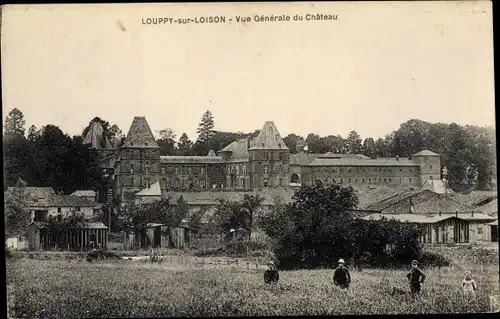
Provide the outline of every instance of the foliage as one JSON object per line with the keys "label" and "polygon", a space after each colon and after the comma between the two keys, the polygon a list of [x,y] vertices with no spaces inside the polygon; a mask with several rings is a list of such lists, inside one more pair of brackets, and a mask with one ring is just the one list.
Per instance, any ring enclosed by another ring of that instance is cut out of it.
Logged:
{"label": "foliage", "polygon": [[197,141],[203,144],[208,144],[211,138],[213,137],[214,133],[214,119],[212,114],[208,109],[202,116],[201,121],[197,130],[197,132],[199,135]]}
{"label": "foliage", "polygon": [[180,138],[178,144],[178,149],[179,155],[186,156],[191,155],[191,148],[193,143],[190,141],[186,133],[183,133]]}
{"label": "foliage", "polygon": [[[332,284],[332,270],[314,270],[281,272],[279,285],[271,288],[263,283],[263,267],[256,271],[254,267],[248,270],[243,262],[236,271],[232,266],[186,267],[174,264],[164,266],[123,261],[84,262],[57,260],[18,259],[14,261],[7,260],[6,271],[6,285],[13,285],[16,302],[13,309],[17,318],[29,317],[42,318],[163,317],[207,317],[331,315],[416,314],[473,313],[490,312],[489,295],[498,294],[498,266],[477,266],[477,271],[473,274],[479,288],[475,302],[469,302],[461,295],[462,268],[452,269],[424,269],[428,279],[424,285],[420,302],[412,302],[405,276],[407,271],[377,270],[351,271],[353,281],[348,293],[336,289]],[[406,294],[399,296],[390,295],[393,287],[399,287]]]}
{"label": "foliage", "polygon": [[248,238],[251,238],[251,233],[254,228],[253,222],[256,211],[260,208],[264,198],[258,195],[251,195],[245,194],[241,202],[233,201],[229,201],[222,199],[218,199],[218,203],[216,207],[214,217],[219,228],[223,234],[229,233],[231,229],[237,230],[242,229],[248,233]]}
{"label": "foliage", "polygon": [[91,120],[87,126],[83,131],[81,136],[84,137],[86,136],[93,122],[98,122],[102,125],[103,129],[103,132],[110,142],[112,143],[115,139],[123,136],[122,131],[116,124],[111,125],[109,122],[104,120],[99,117],[95,117],[95,118]]}
{"label": "foliage", "polygon": [[190,218],[189,224],[190,226],[190,230],[191,234],[195,235],[199,235],[202,230],[203,225],[202,224],[202,218],[205,213],[205,210],[201,209],[194,212],[193,213]]}
{"label": "foliage", "polygon": [[354,130],[349,133],[349,135],[345,141],[345,149],[347,153],[354,154],[358,154],[362,153],[362,148],[363,148],[361,143],[362,141],[359,134]]}
{"label": "foliage", "polygon": [[52,234],[52,237],[58,247],[63,247],[67,245],[66,237],[65,235],[79,229],[85,228],[86,224],[86,219],[84,214],[76,211],[72,211],[68,214],[59,214],[54,216],[50,215],[48,217],[45,221],[47,224],[46,228],[49,233]]}
{"label": "foliage", "polygon": [[14,137],[20,136],[24,137],[25,133],[25,126],[26,122],[24,119],[24,115],[19,109],[15,108],[10,111],[6,117],[5,121],[4,130],[4,140]]}
{"label": "foliage", "polygon": [[286,269],[293,268],[308,268],[326,265],[336,258],[349,258],[351,253],[352,237],[351,225],[353,221],[351,210],[357,205],[358,200],[352,187],[345,187],[335,184],[323,185],[322,181],[317,181],[313,186],[303,186],[297,190],[292,198],[295,201],[284,208],[262,217],[262,227],[266,234],[274,240],[274,251],[281,267]]}
{"label": "foliage", "polygon": [[421,247],[418,240],[421,233],[420,227],[412,224],[403,223],[393,220],[383,219],[379,221],[369,221],[358,219],[352,223],[354,238],[353,252],[352,254],[354,263],[365,266],[382,268],[391,267],[406,266],[414,259],[420,260],[421,254]]}
{"label": "foliage", "polygon": [[302,137],[293,133],[288,135],[283,139],[286,145],[290,150],[290,153],[293,154],[297,153],[300,151],[302,151],[305,145],[305,139]]}
{"label": "foliage", "polygon": [[12,190],[6,197],[5,200],[4,221],[5,225],[5,236],[6,238],[11,236],[24,235],[26,229],[30,222],[31,217],[31,213],[27,210],[26,205],[27,195],[25,191],[25,184],[23,181],[19,180],[15,187]]}
{"label": "foliage", "polygon": [[170,128],[166,128],[158,131],[159,138],[157,139],[157,143],[160,148],[160,155],[170,155],[168,156],[176,155],[176,151],[177,153],[175,138],[176,140],[176,135],[172,129]]}

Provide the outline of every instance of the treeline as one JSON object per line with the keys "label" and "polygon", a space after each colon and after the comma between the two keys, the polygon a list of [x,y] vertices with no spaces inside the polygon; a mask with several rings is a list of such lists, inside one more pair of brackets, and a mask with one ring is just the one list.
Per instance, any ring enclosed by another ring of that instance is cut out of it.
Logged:
{"label": "treeline", "polygon": [[[496,174],[496,146],[495,131],[494,127],[462,126],[456,124],[430,123],[418,120],[411,120],[402,124],[399,129],[384,137],[376,139],[368,137],[363,140],[356,131],[351,131],[346,138],[339,135],[320,136],[312,133],[305,137],[295,134],[290,134],[283,139],[292,153],[304,151],[322,154],[328,152],[340,153],[363,154],[371,158],[397,156],[406,157],[424,149],[428,149],[442,155],[442,165],[448,167],[448,178],[450,185],[456,189],[464,185],[477,185],[480,190],[489,188]],[[88,131],[91,122],[97,121],[102,124],[105,134],[113,146],[120,146],[126,137],[117,125],[97,117],[93,119],[80,135],[71,137],[63,132],[56,126],[50,124],[39,129],[32,125],[26,134],[26,125],[22,112],[14,108],[6,118],[4,130],[4,185],[11,186],[20,178],[35,186],[49,186],[66,193],[79,189],[102,189],[107,182],[97,167],[97,154],[83,145],[83,139]],[[210,111],[206,111],[202,116],[197,130],[198,136],[194,142],[183,132],[177,141],[177,135],[170,127],[156,131],[157,141],[163,155],[206,156],[211,149],[216,152],[238,139],[258,136],[259,130],[249,133],[216,131],[214,117]]]}

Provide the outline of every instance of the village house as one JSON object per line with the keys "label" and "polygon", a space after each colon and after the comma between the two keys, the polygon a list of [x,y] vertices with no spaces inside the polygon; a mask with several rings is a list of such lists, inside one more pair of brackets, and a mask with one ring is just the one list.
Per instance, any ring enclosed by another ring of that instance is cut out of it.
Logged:
{"label": "village house", "polygon": [[88,200],[89,201],[96,201],[97,203],[97,192],[93,190],[78,190],[70,194],[70,196],[76,196],[84,198]]}

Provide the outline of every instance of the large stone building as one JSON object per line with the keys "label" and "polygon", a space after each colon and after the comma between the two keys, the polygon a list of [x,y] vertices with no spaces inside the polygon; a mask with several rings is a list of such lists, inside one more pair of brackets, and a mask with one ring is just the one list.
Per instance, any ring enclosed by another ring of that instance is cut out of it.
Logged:
{"label": "large stone building", "polygon": [[310,184],[317,180],[327,183],[388,185],[395,186],[404,185],[421,187],[427,180],[441,180],[441,156],[426,149],[407,158],[383,158],[371,159],[363,155],[355,154],[308,154],[301,150],[299,154],[291,154],[273,122],[267,120],[257,137],[241,139],[231,143],[217,153],[211,151],[205,156],[161,156],[159,147],[145,118],[135,116],[123,145],[107,142],[98,126],[94,124],[85,139],[90,146],[99,150],[102,154],[100,166],[113,174],[115,195],[124,203],[134,202],[134,195],[159,181],[161,192],[176,191],[199,191],[213,189],[247,190],[265,188],[284,188],[305,184]]}

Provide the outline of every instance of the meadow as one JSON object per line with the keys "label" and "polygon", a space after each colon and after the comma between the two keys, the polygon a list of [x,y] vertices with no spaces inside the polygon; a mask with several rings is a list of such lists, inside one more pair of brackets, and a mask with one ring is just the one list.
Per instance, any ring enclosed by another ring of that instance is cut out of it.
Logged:
{"label": "meadow", "polygon": [[[165,260],[162,264],[127,260],[102,260],[89,263],[84,260],[46,259],[32,259],[24,257],[7,259],[7,283],[10,296],[10,306],[16,318],[28,317],[47,318],[52,317],[65,318],[185,316],[253,316],[300,315],[385,314],[458,313],[490,312],[490,295],[498,295],[498,263],[480,263],[457,262],[449,267],[424,269],[427,277],[420,302],[414,302],[408,294],[392,295],[392,288],[396,287],[407,291],[406,270],[391,270],[369,269],[351,272],[353,280],[349,291],[341,291],[332,286],[332,270],[305,270],[280,272],[280,282],[275,288],[263,284],[264,267],[249,267],[242,263],[238,266],[203,266]],[[479,288],[475,303],[464,299],[461,293],[461,282],[466,268],[471,268]]]}

